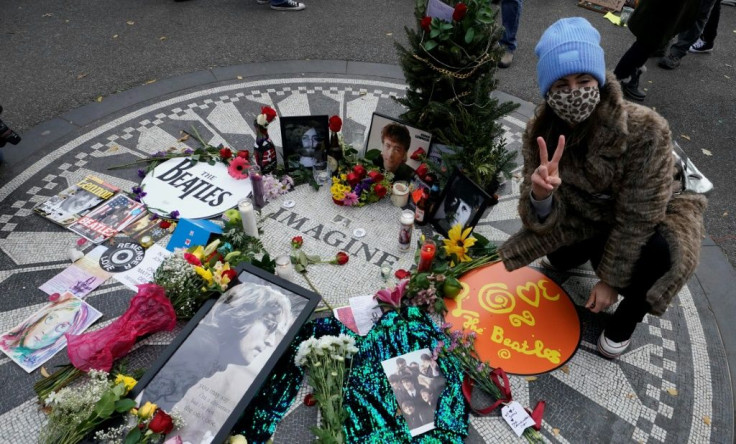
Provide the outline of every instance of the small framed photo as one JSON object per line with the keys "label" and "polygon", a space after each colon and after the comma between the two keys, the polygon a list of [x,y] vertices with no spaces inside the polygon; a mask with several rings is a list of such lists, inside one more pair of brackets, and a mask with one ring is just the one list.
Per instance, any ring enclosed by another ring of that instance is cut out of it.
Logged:
{"label": "small framed photo", "polygon": [[184,419],[185,425],[168,435],[166,439],[178,437],[184,442],[225,442],[232,428],[260,388],[301,327],[308,319],[320,300],[318,295],[246,263],[238,278],[240,282],[215,300],[208,300],[138,383],[131,395],[141,405],[150,401],[168,413],[175,412]]}
{"label": "small framed photo", "polygon": [[421,161],[411,159],[412,155],[421,148],[424,152],[428,151],[432,137],[431,133],[410,126],[396,119],[374,112],[369,130],[366,147],[366,157],[373,149],[376,154],[374,163],[386,171],[394,173],[396,180],[402,180],[411,181],[415,171],[419,166]]}
{"label": "small framed photo", "polygon": [[475,226],[492,199],[484,190],[456,169],[441,193],[438,204],[434,213],[430,215],[432,224],[436,230],[446,237],[450,229],[456,224],[460,224],[463,229]]}
{"label": "small framed photo", "polygon": [[396,357],[381,362],[385,374],[388,379],[402,415],[413,437],[431,430],[435,428],[434,417],[438,400],[446,385],[446,380],[432,356],[432,352],[428,349],[422,349]]}
{"label": "small framed photo", "polygon": [[310,168],[314,165],[316,159],[323,159],[329,138],[328,115],[317,115],[315,116],[288,116],[280,117],[280,121],[284,167],[289,171],[299,167],[299,165]]}

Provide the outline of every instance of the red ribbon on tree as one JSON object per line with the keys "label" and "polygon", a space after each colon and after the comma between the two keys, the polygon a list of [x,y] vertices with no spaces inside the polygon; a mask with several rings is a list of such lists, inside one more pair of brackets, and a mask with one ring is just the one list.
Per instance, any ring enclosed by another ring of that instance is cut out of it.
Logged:
{"label": "red ribbon on tree", "polygon": [[[462,392],[471,409],[475,413],[484,416],[489,414],[503,404],[507,404],[513,400],[510,383],[507,375],[503,369],[499,367],[493,370],[490,376],[491,380],[501,393],[501,397],[488,407],[481,409],[476,409],[471,403],[474,381],[469,375],[465,375],[462,386]],[[545,405],[545,401],[539,401],[532,412],[525,408],[535,422],[534,429],[540,431]]]}
{"label": "red ribbon on tree", "polygon": [[169,331],[176,326],[176,315],[174,309],[163,288],[155,284],[143,284],[138,286],[138,293],[131,299],[129,307],[123,315],[109,325],[96,331],[75,335],[66,334],[67,342],[67,352],[72,365],[83,372],[87,372],[92,369],[105,371],[109,372],[115,360],[127,354],[135,343],[138,337],[164,330]]}

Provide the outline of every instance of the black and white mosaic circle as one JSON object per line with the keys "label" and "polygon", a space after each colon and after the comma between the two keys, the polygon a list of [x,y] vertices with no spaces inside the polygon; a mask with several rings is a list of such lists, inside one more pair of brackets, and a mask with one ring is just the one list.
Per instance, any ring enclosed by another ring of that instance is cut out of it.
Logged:
{"label": "black and white mosaic circle", "polygon": [[[135,170],[107,170],[110,166],[127,163],[170,147],[196,147],[193,140],[180,142],[180,132],[195,127],[207,142],[242,149],[254,145],[253,119],[263,105],[273,106],[280,116],[339,114],[345,123],[343,132],[351,143],[360,133],[364,137],[374,111],[398,117],[402,110],[391,97],[402,96],[405,85],[379,80],[332,77],[266,79],[207,86],[128,109],[78,133],[48,150],[42,160],[28,165],[15,177],[5,179],[0,189],[0,279],[4,291],[0,306],[0,331],[6,331],[42,306],[48,297],[37,287],[69,265],[68,252],[79,237],[31,213],[32,207],[91,173],[127,190],[138,182]],[[616,361],[607,361],[595,354],[595,341],[606,322],[606,314],[595,316],[580,309],[583,337],[580,349],[565,367],[537,378],[511,377],[514,399],[529,407],[541,399],[547,402],[542,432],[547,442],[571,443],[612,442],[669,443],[731,442],[732,400],[725,356],[716,325],[696,285],[684,288],[663,318],[648,316],[635,334],[630,350]],[[327,257],[342,249],[352,256],[345,267],[322,266],[309,272],[314,284],[333,305],[346,305],[349,297],[370,294],[386,284],[381,277],[380,267],[405,268],[412,258],[397,251],[398,210],[387,201],[363,208],[347,209],[333,205],[326,190],[315,192],[305,186],[268,205],[263,212],[264,245],[274,255],[288,253],[290,237],[302,234],[308,253]],[[0,378],[4,388],[0,403],[0,443],[34,442],[45,419],[35,401],[32,385],[41,377],[38,371],[28,374],[6,357],[0,357]],[[507,181],[499,203],[477,227],[477,231],[500,244],[521,226],[517,218],[518,179]],[[133,292],[111,279],[85,298],[105,316],[93,329],[105,326],[125,311]],[[299,402],[309,389],[304,385],[292,409],[276,430],[275,442],[303,442],[311,439],[308,429],[316,420],[316,410]],[[499,416],[472,417],[468,442],[513,442],[517,439]],[[154,335],[139,343],[130,355],[129,368],[147,367],[179,330]],[[580,305],[596,281],[591,269],[580,269],[569,275],[552,275]],[[525,117],[517,113],[502,119],[508,146],[518,150]],[[277,146],[282,145],[278,120],[269,132]],[[68,362],[63,351],[46,365],[47,369]],[[281,207],[285,198],[297,204],[290,208]],[[365,236],[354,237],[356,229],[365,229]]]}

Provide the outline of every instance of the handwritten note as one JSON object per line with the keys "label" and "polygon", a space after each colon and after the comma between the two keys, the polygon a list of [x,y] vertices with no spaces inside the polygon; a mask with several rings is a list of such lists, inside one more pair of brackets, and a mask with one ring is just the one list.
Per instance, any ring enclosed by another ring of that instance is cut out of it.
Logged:
{"label": "handwritten note", "polygon": [[501,413],[503,418],[511,427],[515,434],[519,437],[521,437],[525,429],[535,425],[534,421],[531,417],[518,402],[513,401],[503,407]]}

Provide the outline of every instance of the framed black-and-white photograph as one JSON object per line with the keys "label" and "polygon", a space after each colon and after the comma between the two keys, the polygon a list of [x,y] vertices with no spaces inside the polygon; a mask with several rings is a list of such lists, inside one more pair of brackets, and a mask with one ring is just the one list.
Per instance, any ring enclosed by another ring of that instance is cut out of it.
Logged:
{"label": "framed black-and-white photograph", "polygon": [[300,165],[311,169],[317,159],[322,159],[329,140],[328,115],[317,115],[315,116],[284,116],[279,118],[282,136],[284,165],[288,172]]}
{"label": "framed black-and-white photograph", "polygon": [[150,401],[169,413],[173,411],[184,419],[185,425],[173,431],[167,438],[181,437],[183,442],[199,443],[210,442],[220,443],[226,440],[232,428],[266,379],[301,327],[308,319],[320,300],[318,295],[246,263],[238,277],[239,282],[216,300],[210,300],[202,307],[134,388],[133,396],[140,405]]}
{"label": "framed black-and-white photograph", "polygon": [[446,380],[441,372],[437,363],[432,357],[432,352],[428,349],[422,349],[396,357],[381,362],[385,374],[388,379],[402,415],[413,437],[426,432],[435,428],[434,417],[438,400],[446,385]]}
{"label": "framed black-and-white photograph", "polygon": [[436,230],[446,237],[450,229],[457,224],[461,225],[463,229],[475,226],[491,201],[491,197],[480,187],[456,169],[440,195],[439,203],[431,217],[432,224]]}
{"label": "framed black-and-white photograph", "polygon": [[386,171],[394,173],[394,180],[411,180],[415,170],[420,166],[421,162],[410,157],[421,148],[425,153],[428,151],[432,136],[429,132],[412,127],[398,120],[378,113],[374,113],[369,130],[366,146],[366,155],[374,149],[381,153],[376,158],[374,163]]}

